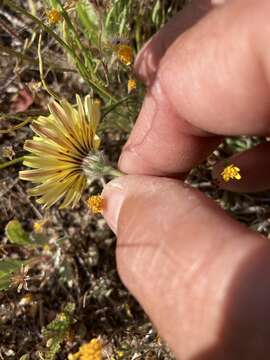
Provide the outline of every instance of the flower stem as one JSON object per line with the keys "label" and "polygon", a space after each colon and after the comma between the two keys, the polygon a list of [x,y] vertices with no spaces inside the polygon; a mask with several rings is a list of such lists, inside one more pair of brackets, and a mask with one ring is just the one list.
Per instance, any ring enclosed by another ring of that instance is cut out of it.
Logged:
{"label": "flower stem", "polygon": [[24,160],[24,156],[22,156],[17,158],[16,158],[12,160],[2,163],[0,163],[0,169],[3,169],[7,167],[23,161]]}
{"label": "flower stem", "polygon": [[118,177],[124,175],[121,171],[113,167],[109,164],[108,163],[105,158],[103,152],[99,151],[94,151],[96,152],[92,152],[85,158],[84,159],[82,164],[82,168],[85,173],[86,177],[91,180],[92,179],[96,179],[101,178],[105,176],[108,176],[113,178]]}
{"label": "flower stem", "polygon": [[112,167],[108,167],[108,170],[107,175],[114,177],[119,177],[125,175],[124,173],[119,170],[116,169]]}

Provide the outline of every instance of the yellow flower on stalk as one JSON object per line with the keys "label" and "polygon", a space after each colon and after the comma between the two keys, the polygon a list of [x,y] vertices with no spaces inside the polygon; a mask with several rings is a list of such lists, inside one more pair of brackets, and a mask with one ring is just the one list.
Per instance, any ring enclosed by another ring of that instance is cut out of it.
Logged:
{"label": "yellow flower on stalk", "polygon": [[59,103],[55,101],[49,105],[50,115],[46,117],[41,116],[33,122],[31,127],[37,136],[34,136],[32,140],[26,140],[23,148],[33,154],[25,156],[23,164],[34,169],[31,170],[20,171],[19,175],[20,179],[30,181],[40,184],[29,190],[29,194],[33,196],[39,196],[37,202],[44,205],[44,207],[49,207],[56,203],[60,199],[64,198],[63,202],[60,208],[76,205],[87,185],[87,179],[92,180],[103,174],[110,174],[111,168],[104,165],[103,153],[97,151],[100,144],[100,140],[96,133],[97,127],[100,120],[100,101],[92,99],[89,95],[85,97],[84,104],[81,99],[77,94],[77,108],[72,107],[65,99]]}
{"label": "yellow flower on stalk", "polygon": [[230,166],[225,167],[221,174],[222,177],[225,182],[227,182],[234,179],[239,180],[241,179],[241,176],[239,172],[240,172],[240,168],[239,168],[233,164],[229,165]]}
{"label": "yellow flower on stalk", "polygon": [[127,65],[131,65],[131,64],[133,60],[133,54],[131,46],[130,46],[126,44],[121,44],[116,46],[117,52],[117,56],[120,61],[124,64]]}
{"label": "yellow flower on stalk", "polygon": [[49,23],[53,24],[57,24],[61,19],[61,14],[58,10],[54,9],[50,9],[52,10],[47,11],[47,13],[46,13]]}
{"label": "yellow flower on stalk", "polygon": [[96,338],[94,338],[88,343],[84,344],[80,347],[78,352],[74,354],[69,354],[68,356],[68,360],[102,360],[102,344],[100,340]]}

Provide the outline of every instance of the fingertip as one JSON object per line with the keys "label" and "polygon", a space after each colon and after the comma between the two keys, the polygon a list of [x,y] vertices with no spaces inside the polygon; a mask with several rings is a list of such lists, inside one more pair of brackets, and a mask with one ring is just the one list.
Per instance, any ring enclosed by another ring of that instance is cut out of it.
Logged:
{"label": "fingertip", "polygon": [[119,214],[125,197],[125,180],[121,178],[116,178],[105,185],[105,186],[101,194],[105,201],[104,202],[105,204],[102,213],[112,231],[117,235],[117,230]]}
{"label": "fingertip", "polygon": [[124,175],[113,180],[106,184],[101,194],[104,199],[104,208],[102,213],[107,222],[109,226],[116,235],[118,235],[119,221],[121,211],[124,204],[126,202],[132,197],[139,199],[148,193],[152,192],[163,183],[162,179],[155,177],[139,175]]}
{"label": "fingertip", "polygon": [[[116,255],[118,272],[123,282],[142,305],[166,341],[180,358],[195,358],[193,355],[213,344],[218,336],[229,286],[242,260],[261,244],[262,240],[221,211],[216,204],[201,193],[180,181],[150,176],[127,175],[114,180],[106,186],[102,194],[105,199],[104,217],[110,222],[112,216],[116,217],[116,232],[118,237]],[[205,307],[213,309],[207,316],[203,316]],[[179,346],[179,338],[192,339]],[[185,327],[180,326],[184,323]]]}

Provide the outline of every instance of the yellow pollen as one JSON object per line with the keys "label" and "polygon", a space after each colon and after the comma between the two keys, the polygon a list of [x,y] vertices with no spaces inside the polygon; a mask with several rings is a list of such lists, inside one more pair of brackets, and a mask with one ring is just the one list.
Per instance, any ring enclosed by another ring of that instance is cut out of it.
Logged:
{"label": "yellow pollen", "polygon": [[89,208],[92,212],[92,213],[96,214],[101,212],[103,208],[104,202],[104,200],[102,196],[98,195],[92,195],[94,196],[90,196],[87,201],[87,204]]}
{"label": "yellow pollen", "polygon": [[48,11],[47,14],[48,21],[52,24],[57,24],[60,20],[61,19],[61,15],[59,11],[55,9],[52,9]]}
{"label": "yellow pollen", "polygon": [[225,167],[221,174],[222,177],[225,182],[229,182],[231,180],[240,180],[241,178],[240,172],[240,168],[239,168],[233,164],[229,165],[230,166]]}
{"label": "yellow pollen", "polygon": [[117,46],[117,55],[118,59],[124,64],[127,65],[131,65],[131,64],[133,60],[133,56],[132,49],[129,45],[121,44]]}
{"label": "yellow pollen", "polygon": [[136,90],[137,84],[135,79],[129,79],[128,82],[128,93],[133,92],[131,91]]}

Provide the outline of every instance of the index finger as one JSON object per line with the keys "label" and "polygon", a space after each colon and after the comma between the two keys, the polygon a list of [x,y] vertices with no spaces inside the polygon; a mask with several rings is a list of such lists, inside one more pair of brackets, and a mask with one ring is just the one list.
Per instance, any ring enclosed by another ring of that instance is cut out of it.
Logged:
{"label": "index finger", "polygon": [[[269,90],[269,56],[266,51],[269,35],[268,15],[270,8],[270,2],[263,0],[259,4],[252,0],[236,0],[217,7],[206,15],[201,21],[178,37],[169,47],[159,64],[150,86],[142,109],[136,124],[119,162],[120,169],[128,173],[140,173],[156,175],[168,175],[184,172],[201,162],[218,143],[220,139],[214,135],[257,135],[269,134],[270,123],[269,118],[270,107]],[[152,52],[150,44],[147,51]],[[146,60],[150,57],[143,55]]]}

